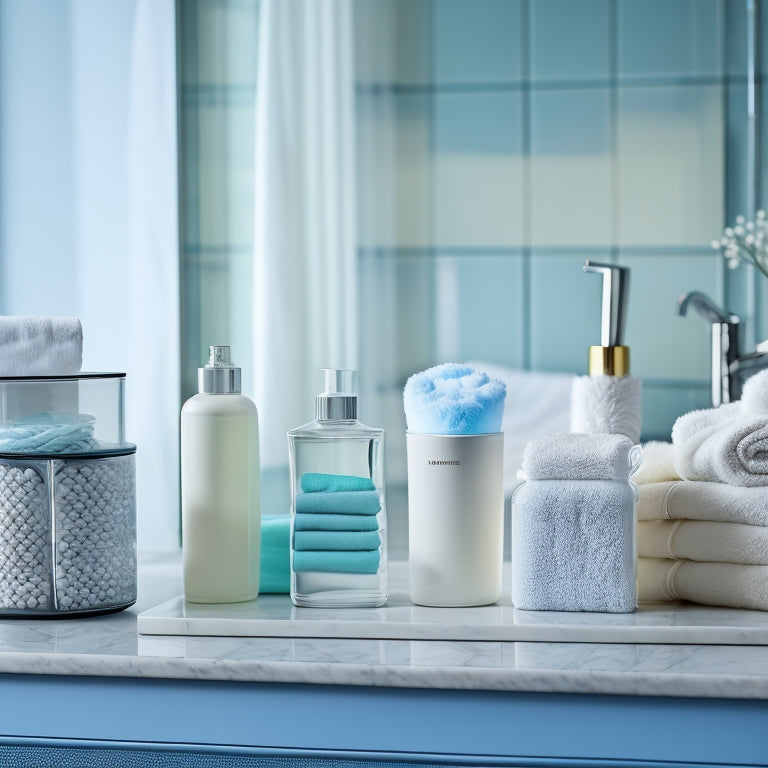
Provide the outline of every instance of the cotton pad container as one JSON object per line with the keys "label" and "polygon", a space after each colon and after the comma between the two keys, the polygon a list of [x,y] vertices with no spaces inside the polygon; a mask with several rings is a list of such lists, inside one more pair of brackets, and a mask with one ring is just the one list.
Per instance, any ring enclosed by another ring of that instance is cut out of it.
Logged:
{"label": "cotton pad container", "polygon": [[128,607],[136,601],[136,538],[135,445],[124,440],[124,403],[125,373],[81,373],[67,376],[0,377],[0,617],[66,616],[111,612]]}
{"label": "cotton pad container", "polygon": [[410,595],[415,604],[448,607],[487,605],[500,600],[502,588],[503,537],[503,435],[501,428],[506,390],[505,384],[467,365],[447,363],[410,376],[404,390],[404,406],[408,429],[407,436]]}

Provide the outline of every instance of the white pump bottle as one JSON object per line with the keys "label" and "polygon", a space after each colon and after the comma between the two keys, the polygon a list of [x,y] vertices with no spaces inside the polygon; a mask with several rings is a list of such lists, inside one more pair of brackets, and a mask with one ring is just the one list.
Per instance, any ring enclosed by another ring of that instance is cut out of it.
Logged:
{"label": "white pump bottle", "polygon": [[181,412],[181,480],[184,589],[186,601],[201,603],[241,602],[256,599],[259,591],[260,543],[260,475],[257,408],[252,401],[241,394],[241,369],[232,365],[229,346],[211,346],[209,363],[198,371],[198,392],[185,403]]}

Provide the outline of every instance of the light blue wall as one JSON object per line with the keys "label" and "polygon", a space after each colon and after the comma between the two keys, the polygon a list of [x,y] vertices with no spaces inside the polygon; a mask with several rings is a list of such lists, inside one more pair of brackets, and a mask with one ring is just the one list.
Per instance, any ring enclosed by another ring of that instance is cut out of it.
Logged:
{"label": "light blue wall", "polygon": [[[395,433],[405,427],[396,394],[410,373],[448,359],[474,359],[534,370],[586,372],[587,346],[599,342],[600,280],[581,271],[585,258],[613,262],[631,268],[627,334],[634,373],[643,378],[644,437],[667,438],[677,414],[709,403],[709,328],[700,316],[677,317],[676,300],[683,292],[697,288],[745,318],[747,347],[768,335],[764,308],[767,288],[743,267],[734,274],[709,244],[744,207],[749,176],[745,167],[746,2],[716,0],[363,0],[357,4],[359,141],[360,253],[364,305],[372,310],[364,321],[363,371],[376,380],[370,391],[391,395],[391,405],[375,412]],[[381,51],[386,47],[398,53],[388,59]]]}

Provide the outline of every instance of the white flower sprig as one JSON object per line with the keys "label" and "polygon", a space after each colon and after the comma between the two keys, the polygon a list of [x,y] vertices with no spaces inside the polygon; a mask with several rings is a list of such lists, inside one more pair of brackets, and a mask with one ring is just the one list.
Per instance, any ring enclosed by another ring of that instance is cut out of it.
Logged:
{"label": "white flower sprig", "polygon": [[729,268],[735,269],[739,266],[740,260],[753,264],[762,274],[768,277],[768,222],[765,211],[759,210],[756,214],[755,222],[747,221],[744,216],[737,216],[734,227],[726,227],[723,232],[723,237],[719,240],[712,241],[712,247],[720,251],[728,263]]}

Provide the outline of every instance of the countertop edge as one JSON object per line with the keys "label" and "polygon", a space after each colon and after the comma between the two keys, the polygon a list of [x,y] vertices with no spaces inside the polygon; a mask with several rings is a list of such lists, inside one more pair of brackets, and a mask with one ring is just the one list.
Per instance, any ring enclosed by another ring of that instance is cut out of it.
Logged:
{"label": "countertop edge", "polygon": [[559,670],[507,670],[464,667],[427,666],[415,668],[403,665],[389,665],[385,668],[362,664],[330,663],[262,662],[247,660],[174,659],[163,657],[89,656],[86,661],[79,654],[49,654],[9,652],[0,654],[0,674],[23,674],[65,676],[192,680],[197,681],[373,687],[549,693],[571,693],[604,695],[728,699],[768,699],[768,680],[742,675],[710,675],[650,672]]}

